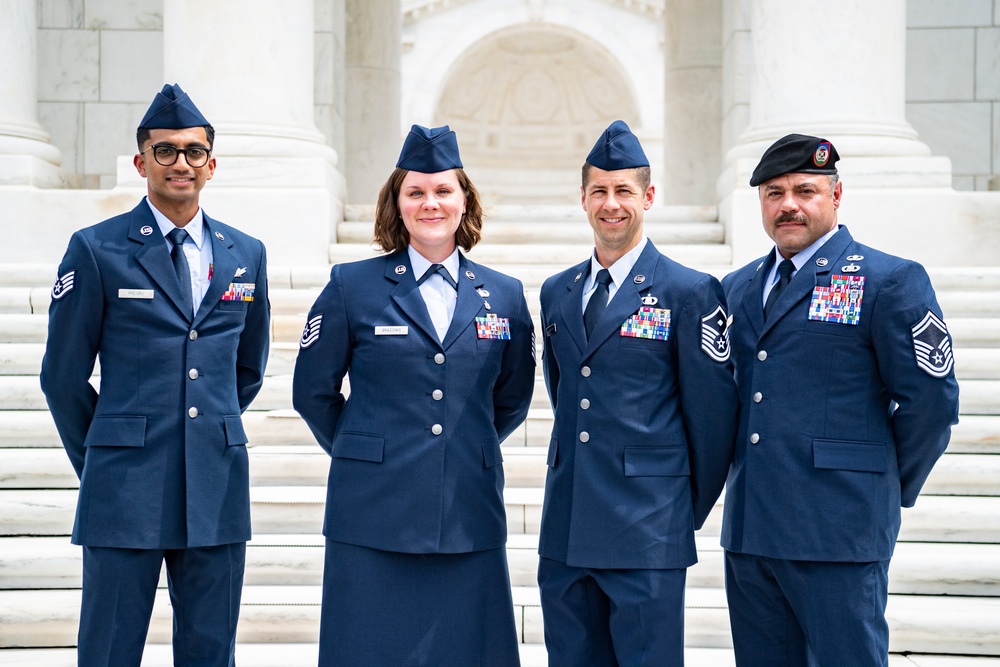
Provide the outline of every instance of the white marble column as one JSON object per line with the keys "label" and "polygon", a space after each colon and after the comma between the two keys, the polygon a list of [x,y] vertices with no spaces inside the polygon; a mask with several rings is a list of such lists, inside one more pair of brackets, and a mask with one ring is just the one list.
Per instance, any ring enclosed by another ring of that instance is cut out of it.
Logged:
{"label": "white marble column", "polygon": [[[314,124],[314,0],[211,0],[171,0],[163,3],[164,83],[179,83],[217,130],[214,151],[218,164],[213,180],[202,194],[202,203],[209,213],[265,241],[271,265],[292,266],[326,264],[337,224],[343,219],[343,177],[337,169],[338,156]],[[119,185],[140,185],[128,158],[119,161]]]}
{"label": "white marble column", "polygon": [[[826,0],[753,0],[750,9],[753,66],[750,85],[751,97],[750,123],[726,159],[729,164],[740,158],[757,158],[772,141],[792,131],[831,138],[843,158],[920,158],[880,166],[870,163],[864,165],[865,176],[873,176],[882,168],[891,182],[877,182],[872,185],[950,185],[950,166],[934,159],[905,118],[905,68],[906,0],[839,0],[833,3]],[[940,180],[943,167],[948,172],[945,181]]]}
{"label": "white marble column", "polygon": [[346,134],[345,170],[348,175],[348,199],[353,204],[374,204],[380,188],[395,164],[401,144],[401,47],[402,13],[400,0],[346,0],[346,124],[349,130]]}
{"label": "white marble column", "polygon": [[61,153],[51,142],[37,120],[37,6],[35,0],[0,0],[0,61],[3,65],[0,78],[0,184],[35,184],[50,185],[51,178],[59,170],[53,169],[61,163]]}
{"label": "white marble column", "polygon": [[722,0],[666,0],[664,11],[665,28],[664,173],[662,181],[666,186],[658,197],[668,204],[714,204],[714,181],[720,170],[722,107],[721,81],[722,55]]}

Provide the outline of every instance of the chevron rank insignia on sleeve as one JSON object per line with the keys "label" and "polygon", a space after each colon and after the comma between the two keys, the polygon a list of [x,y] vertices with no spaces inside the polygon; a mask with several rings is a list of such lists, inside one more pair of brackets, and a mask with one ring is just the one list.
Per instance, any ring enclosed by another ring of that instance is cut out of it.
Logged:
{"label": "chevron rank insignia on sleeve", "polygon": [[701,349],[713,360],[720,363],[727,361],[730,357],[730,351],[728,327],[729,322],[723,308],[720,304],[713,312],[702,318],[701,337]]}
{"label": "chevron rank insignia on sleeve", "polygon": [[53,286],[51,293],[51,297],[56,300],[60,299],[73,289],[74,285],[75,271],[70,271],[62,276],[57,278]]}
{"label": "chevron rank insignia on sleeve", "polygon": [[911,330],[917,366],[936,379],[946,377],[953,368],[954,362],[950,339],[946,324],[929,309],[927,313]]}
{"label": "chevron rank insignia on sleeve", "polygon": [[307,321],[300,339],[300,349],[305,349],[311,346],[320,339],[320,332],[323,315],[324,314],[320,313],[315,315]]}

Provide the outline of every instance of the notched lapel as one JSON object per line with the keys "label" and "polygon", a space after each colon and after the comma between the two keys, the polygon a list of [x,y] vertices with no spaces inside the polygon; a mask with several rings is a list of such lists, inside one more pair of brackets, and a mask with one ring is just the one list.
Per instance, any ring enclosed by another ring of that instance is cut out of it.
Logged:
{"label": "notched lapel", "polygon": [[[477,273],[476,267],[471,266],[468,260],[460,252],[459,276],[457,284],[457,299],[456,306],[451,323],[442,344],[443,348],[448,349],[459,337],[477,315],[485,308],[484,301],[489,301],[488,298],[481,297],[478,293],[478,289],[486,284],[480,277],[481,271]],[[467,278],[467,270],[471,270],[472,275],[477,276],[473,279]],[[496,313],[502,317],[510,317],[512,314]]]}
{"label": "notched lapel", "polygon": [[[143,200],[130,214],[129,223],[129,240],[140,244],[134,256],[136,261],[157,285],[160,291],[188,321],[192,320],[187,308],[187,299],[182,298],[180,285],[175,272],[165,240],[147,203]],[[140,230],[145,227],[150,227],[152,232],[144,236]]]}
{"label": "notched lapel", "polygon": [[[233,251],[233,241],[224,233],[221,240],[216,234],[217,230],[212,221],[205,214],[204,219],[204,234],[208,235],[212,244],[213,258],[212,278],[207,291],[195,314],[195,324],[200,323],[218,304],[234,278],[236,269],[240,266],[240,260]],[[254,280],[262,280],[266,277],[256,276]]]}
{"label": "notched lapel", "polygon": [[749,283],[742,297],[741,304],[745,317],[759,336],[764,326],[763,303],[762,299],[763,285],[773,263],[773,253],[758,263],[758,268],[750,278]]}
{"label": "notched lapel", "polygon": [[[576,271],[565,285],[567,292],[558,307],[558,316],[561,321],[557,322],[556,336],[562,330],[566,331],[582,354],[587,345],[587,339],[583,320],[582,297],[583,286],[585,281],[583,277],[590,260],[576,267]],[[579,274],[580,278],[576,279]]]}
{"label": "notched lapel", "polygon": [[[406,316],[434,343],[440,345],[438,337],[412,271],[406,251],[405,250],[386,257],[385,278],[396,285],[392,289],[392,299]],[[403,273],[397,273],[396,270],[400,265],[406,269]]]}

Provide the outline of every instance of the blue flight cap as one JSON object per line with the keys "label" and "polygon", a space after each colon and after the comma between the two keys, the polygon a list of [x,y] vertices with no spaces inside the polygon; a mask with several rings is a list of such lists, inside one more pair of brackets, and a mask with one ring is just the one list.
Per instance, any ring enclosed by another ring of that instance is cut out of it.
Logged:
{"label": "blue flight cap", "polygon": [[181,129],[211,125],[178,84],[164,85],[162,90],[157,94],[139,125],[137,129]]}
{"label": "blue flight cap", "polygon": [[459,152],[456,134],[447,125],[435,128],[427,128],[414,124],[404,141],[397,164],[398,168],[425,173],[434,173],[463,167]]}
{"label": "blue flight cap", "polygon": [[832,175],[838,173],[835,164],[840,158],[836,148],[828,140],[813,136],[798,134],[788,134],[775,142],[765,151],[753,173],[749,183],[751,187],[756,187],[769,180],[788,173],[807,173]]}
{"label": "blue flight cap", "polygon": [[606,130],[598,140],[586,159],[587,163],[602,170],[610,171],[640,167],[648,167],[649,163],[637,137],[633,134],[627,124],[621,120],[615,120]]}

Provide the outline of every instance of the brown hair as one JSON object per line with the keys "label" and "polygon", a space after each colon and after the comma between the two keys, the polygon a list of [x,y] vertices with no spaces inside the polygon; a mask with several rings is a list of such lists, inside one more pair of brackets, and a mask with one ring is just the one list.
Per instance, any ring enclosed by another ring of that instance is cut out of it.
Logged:
{"label": "brown hair", "polygon": [[[647,166],[639,167],[630,168],[636,181],[640,187],[641,191],[645,192],[648,188],[651,182],[651,169]],[[582,185],[585,190],[589,179],[590,171],[595,166],[585,162],[582,168]]]}
{"label": "brown hair", "polygon": [[[379,192],[376,208],[373,242],[384,251],[389,253],[404,249],[409,245],[408,233],[402,220],[398,202],[402,183],[409,170],[396,168],[389,177]],[[483,211],[478,192],[471,180],[462,168],[454,168],[458,182],[465,196],[466,212],[463,216],[456,232],[456,243],[466,251],[470,250],[480,241],[482,234]]]}

